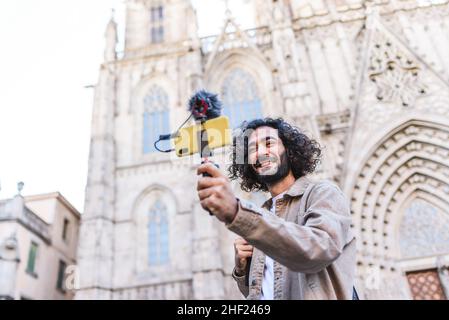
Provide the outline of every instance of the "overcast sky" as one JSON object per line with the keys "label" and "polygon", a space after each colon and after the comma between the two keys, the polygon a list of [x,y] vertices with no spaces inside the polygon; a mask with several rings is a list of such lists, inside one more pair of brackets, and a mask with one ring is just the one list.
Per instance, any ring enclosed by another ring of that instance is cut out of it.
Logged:
{"label": "overcast sky", "polygon": [[[115,8],[117,21],[122,33],[124,22],[124,0],[1,0],[0,5],[0,37],[1,41],[0,62],[0,199],[9,198],[17,193],[16,183],[22,180],[25,184],[23,195],[60,191],[78,210],[83,211],[88,158],[93,91],[83,87],[96,83],[100,64],[103,57],[105,27],[111,15],[111,8]],[[198,14],[200,36],[218,33],[223,23],[224,15],[224,2],[220,0],[193,0]],[[244,0],[230,0],[230,7],[242,27],[250,27],[252,22],[249,6]]]}

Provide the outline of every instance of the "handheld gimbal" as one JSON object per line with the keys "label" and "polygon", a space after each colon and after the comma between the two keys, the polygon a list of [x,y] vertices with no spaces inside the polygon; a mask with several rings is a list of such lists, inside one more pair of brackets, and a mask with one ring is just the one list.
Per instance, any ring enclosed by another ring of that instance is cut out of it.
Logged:
{"label": "handheld gimbal", "polygon": [[[222,104],[217,94],[213,94],[204,90],[200,90],[189,99],[188,104],[189,116],[175,133],[171,134],[160,135],[158,140],[154,143],[156,150],[163,152],[168,152],[175,151],[178,157],[188,156],[199,152],[201,159],[201,163],[209,162],[208,158],[213,155],[212,150],[216,148],[223,147],[231,143],[229,128],[229,119],[225,116],[221,116]],[[157,143],[162,140],[168,140],[174,138],[175,148],[167,150],[161,150],[157,147]],[[187,127],[183,127],[193,116],[197,124]],[[205,172],[202,176],[209,176]],[[217,167],[219,165],[213,164]]]}

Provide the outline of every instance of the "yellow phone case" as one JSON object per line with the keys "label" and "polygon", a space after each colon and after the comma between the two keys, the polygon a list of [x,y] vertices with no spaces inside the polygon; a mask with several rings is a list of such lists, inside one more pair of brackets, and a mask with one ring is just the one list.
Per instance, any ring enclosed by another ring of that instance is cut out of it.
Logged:
{"label": "yellow phone case", "polygon": [[[206,121],[203,125],[203,127],[207,132],[208,141],[210,150],[222,147],[231,144],[231,135],[228,116],[222,116]],[[181,157],[197,154],[199,149],[198,144],[198,136],[201,131],[201,124],[196,124],[194,125],[180,129],[179,136],[174,139],[176,156]]]}

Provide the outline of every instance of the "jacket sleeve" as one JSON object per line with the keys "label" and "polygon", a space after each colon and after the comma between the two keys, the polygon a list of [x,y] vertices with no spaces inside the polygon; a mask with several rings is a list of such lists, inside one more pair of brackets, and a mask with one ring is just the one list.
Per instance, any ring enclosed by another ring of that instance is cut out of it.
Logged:
{"label": "jacket sleeve", "polygon": [[[249,287],[250,286],[246,285],[246,275],[240,276],[237,275],[234,268],[232,275],[233,278],[236,282],[241,293],[246,297],[249,295]],[[249,267],[248,265],[247,267]]]}
{"label": "jacket sleeve", "polygon": [[278,216],[271,214],[265,209],[257,207],[250,203],[240,200],[237,214],[232,223],[227,225],[228,229],[243,237],[251,244],[292,271],[306,273],[316,273],[325,268],[338,258],[344,247],[352,238],[349,237],[351,220],[349,203],[339,188],[332,183],[324,181],[316,184],[312,189],[308,197],[304,219],[304,225],[286,221]]}

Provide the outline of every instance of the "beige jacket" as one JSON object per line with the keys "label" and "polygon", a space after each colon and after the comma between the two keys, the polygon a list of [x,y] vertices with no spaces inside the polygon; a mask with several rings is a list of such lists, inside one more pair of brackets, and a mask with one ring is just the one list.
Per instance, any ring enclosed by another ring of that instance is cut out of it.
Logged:
{"label": "beige jacket", "polygon": [[276,204],[276,215],[269,213],[272,203],[271,199],[265,202],[262,208],[240,199],[238,212],[233,222],[227,225],[229,229],[247,240],[254,248],[248,283],[245,276],[238,277],[234,269],[233,276],[242,294],[248,299],[260,299],[265,260],[265,254],[274,259],[274,299],[352,299],[356,267],[356,250],[355,239],[350,227],[351,219],[349,202],[340,189],[330,181],[311,182],[307,177],[300,177]]}

